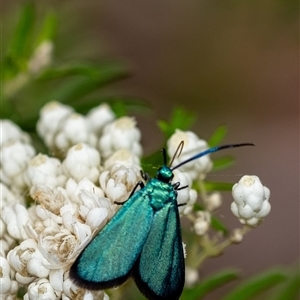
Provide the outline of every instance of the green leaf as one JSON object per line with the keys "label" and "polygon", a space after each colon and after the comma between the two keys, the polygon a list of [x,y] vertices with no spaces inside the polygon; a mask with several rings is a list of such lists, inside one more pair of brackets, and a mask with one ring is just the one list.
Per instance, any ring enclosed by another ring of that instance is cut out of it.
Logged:
{"label": "green leaf", "polygon": [[208,143],[210,147],[214,147],[220,144],[227,134],[228,130],[227,126],[223,125],[217,128],[208,141]]}
{"label": "green leaf", "polygon": [[162,164],[162,155],[160,151],[156,151],[146,157],[143,157],[141,161],[141,165],[143,169],[144,172],[149,174],[152,178],[153,176],[157,172],[158,166],[159,168]]}
{"label": "green leaf", "polygon": [[279,288],[281,289],[275,291],[272,298],[274,300],[296,300],[300,298],[300,272],[298,268],[297,271],[292,273],[289,277],[287,281],[283,283],[283,286]]}
{"label": "green leaf", "polygon": [[222,286],[238,278],[239,273],[238,270],[224,270],[222,271],[217,273],[210,276],[205,279],[199,284],[196,286],[192,288],[185,288],[182,295],[180,299],[185,300],[199,300],[201,299],[209,293]]}
{"label": "green leaf", "polygon": [[142,112],[149,112],[150,108],[144,102],[139,99],[129,97],[115,96],[109,96],[107,97],[91,98],[75,101],[74,101],[72,105],[74,109],[78,112],[82,114],[88,114],[89,110],[103,103],[107,103],[115,113],[117,118],[127,115],[129,111]]}
{"label": "green leaf", "polygon": [[214,159],[213,162],[213,171],[217,171],[222,170],[228,168],[234,164],[234,158],[231,156],[222,156],[222,157]]}
{"label": "green leaf", "polygon": [[39,34],[36,40],[36,46],[45,41],[50,40],[48,41],[53,41],[57,31],[57,24],[58,26],[57,15],[53,12],[49,12],[46,16],[44,20],[44,22],[42,26]]}
{"label": "green leaf", "polygon": [[216,191],[231,191],[233,186],[233,183],[221,182],[211,182],[205,181],[204,184],[205,189],[207,192]]}
{"label": "green leaf", "polygon": [[171,136],[173,132],[171,126],[169,125],[167,121],[163,120],[159,120],[158,119],[157,124],[160,129],[165,135],[166,137],[170,137]]}
{"label": "green leaf", "polygon": [[169,121],[161,120],[157,121],[158,126],[165,135],[167,139],[174,133],[176,129],[185,130],[187,130],[192,126],[196,119],[196,115],[194,112],[190,112],[184,109],[183,107],[178,106],[173,109],[173,110]]}
{"label": "green leaf", "polygon": [[30,39],[32,35],[33,28],[35,16],[35,10],[34,3],[30,1],[31,2],[27,2],[23,5],[21,14],[15,33],[14,33],[9,52],[16,58],[24,57],[24,56],[28,55],[28,48]]}
{"label": "green leaf", "polygon": [[26,2],[23,6],[19,20],[15,31],[12,37],[7,53],[4,57],[1,68],[2,66],[1,78],[5,80],[13,79],[18,73],[27,69],[27,59],[31,53],[32,49],[31,41],[35,16],[35,10],[33,2]]}
{"label": "green leaf", "polygon": [[267,271],[262,274],[257,275],[244,282],[241,284],[221,300],[253,300],[254,297],[279,284],[287,279],[287,277],[284,271],[276,268],[272,270]]}
{"label": "green leaf", "polygon": [[60,85],[52,94],[48,95],[48,100],[56,99],[65,103],[73,103],[77,100],[100,88],[107,84],[115,81],[125,77],[128,75],[125,71],[123,67],[119,66],[107,66],[107,68],[99,69],[95,77],[91,74],[87,77],[78,76],[69,78],[67,80],[65,83]]}
{"label": "green leaf", "polygon": [[229,231],[225,225],[216,217],[212,215],[211,220],[211,225],[214,230],[218,232],[222,232],[224,236],[227,236],[229,233]]}
{"label": "green leaf", "polygon": [[72,63],[61,66],[55,66],[51,67],[46,70],[39,76],[38,81],[41,81],[55,79],[64,78],[77,75],[86,77],[90,78],[94,80],[98,80],[102,79],[103,80],[108,79],[112,77],[122,78],[128,74],[123,65],[114,63],[107,63],[97,64],[97,65],[84,62],[85,63],[79,63],[75,62],[77,63]]}

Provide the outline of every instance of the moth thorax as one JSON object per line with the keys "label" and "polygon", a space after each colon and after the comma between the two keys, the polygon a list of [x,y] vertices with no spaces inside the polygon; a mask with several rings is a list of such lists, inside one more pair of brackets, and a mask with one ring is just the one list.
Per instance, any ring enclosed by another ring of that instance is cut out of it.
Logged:
{"label": "moth thorax", "polygon": [[158,170],[156,178],[161,181],[167,183],[168,183],[172,180],[174,176],[172,171],[169,167],[165,166],[164,166],[159,169]]}

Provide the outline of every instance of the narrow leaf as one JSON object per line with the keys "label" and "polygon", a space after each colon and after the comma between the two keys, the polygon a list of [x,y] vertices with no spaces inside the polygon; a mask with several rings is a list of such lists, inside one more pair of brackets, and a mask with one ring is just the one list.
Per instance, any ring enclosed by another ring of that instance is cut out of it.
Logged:
{"label": "narrow leaf", "polygon": [[35,8],[33,2],[27,2],[23,5],[21,14],[15,33],[14,33],[9,52],[14,56],[12,57],[18,58],[26,56],[29,44],[28,44],[31,36],[34,22],[35,12]]}
{"label": "narrow leaf", "polygon": [[36,45],[38,45],[42,42],[47,40],[52,41],[54,38],[56,34],[57,30],[57,15],[53,12],[49,12],[45,18],[43,25],[42,24],[41,29],[39,35],[38,34]]}
{"label": "narrow leaf", "polygon": [[286,280],[287,278],[286,274],[282,270],[278,269],[274,269],[253,277],[246,281],[241,284],[221,300],[253,300],[254,297],[260,294],[282,282]]}
{"label": "narrow leaf", "polygon": [[222,157],[214,159],[213,162],[213,170],[216,171],[222,170],[227,168],[233,165],[234,163],[234,158],[231,156],[222,156]]}
{"label": "narrow leaf", "polygon": [[228,130],[227,126],[223,125],[217,128],[208,141],[208,145],[209,143],[210,147],[214,147],[220,144],[223,140],[227,134]]}
{"label": "narrow leaf", "polygon": [[66,83],[61,85],[61,87],[55,90],[52,94],[48,95],[49,100],[57,99],[66,103],[72,103],[77,100],[100,88],[107,84],[115,81],[125,77],[128,74],[123,71],[122,73],[120,68],[114,70],[110,70],[101,74],[94,79],[88,78],[84,78],[80,77],[70,78]]}
{"label": "narrow leaf", "polygon": [[275,300],[284,300],[288,299],[291,300],[295,300],[300,299],[300,272],[298,269],[297,272],[288,278],[288,279],[283,285],[280,290],[276,290],[272,299]]}
{"label": "narrow leaf", "polygon": [[184,289],[181,299],[185,300],[199,300],[201,299],[209,293],[222,286],[238,278],[239,272],[236,270],[225,270],[223,271],[222,271],[212,275],[205,279],[199,284],[193,288],[188,288]]}
{"label": "narrow leaf", "polygon": [[229,230],[227,228],[217,217],[213,216],[212,215],[211,221],[211,225],[214,230],[218,232],[222,232],[224,236],[227,236],[229,232]]}
{"label": "narrow leaf", "polygon": [[205,190],[209,192],[212,191],[231,191],[232,189],[233,183],[221,182],[209,182],[205,181],[204,184]]}

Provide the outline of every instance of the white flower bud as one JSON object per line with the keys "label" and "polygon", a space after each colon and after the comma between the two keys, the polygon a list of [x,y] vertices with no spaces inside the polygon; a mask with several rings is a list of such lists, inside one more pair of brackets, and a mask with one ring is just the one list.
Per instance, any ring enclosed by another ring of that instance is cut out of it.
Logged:
{"label": "white flower bud", "polygon": [[[65,204],[70,202],[70,201],[68,197],[67,192],[64,188],[60,187],[49,187],[44,185],[40,185],[38,186],[33,186],[30,191],[30,196],[35,200],[44,208],[48,210],[52,213],[58,215],[61,208]],[[40,214],[39,217],[43,219],[50,217],[48,216],[50,215],[46,213],[44,218]],[[39,207],[38,209],[37,207],[36,213],[38,214]]]}
{"label": "white flower bud", "polygon": [[11,141],[18,141],[22,143],[26,144],[30,143],[30,137],[27,133],[22,131],[20,127],[11,121],[6,119],[2,119],[0,122],[1,133],[0,146],[1,148],[6,142]]}
{"label": "white flower bud", "polygon": [[234,200],[231,205],[231,209],[234,215],[239,218],[240,222],[249,226],[254,227],[258,226],[262,221],[269,213],[271,209],[270,202],[269,204],[270,190],[261,184],[260,179],[256,176],[243,176],[238,183],[235,184],[232,189],[232,193]]}
{"label": "white flower bud", "polygon": [[63,291],[63,284],[64,272],[63,268],[59,268],[61,269],[56,269],[50,270],[49,279],[51,285],[56,291],[61,292]]}
{"label": "white flower bud", "polygon": [[136,155],[140,157],[142,154],[142,148],[140,144],[140,139],[141,135],[140,130],[136,127],[136,123],[134,119],[129,117],[123,117],[105,126],[103,130],[103,134],[99,141],[99,147],[101,155],[106,158],[113,154],[116,150],[123,149],[128,149]]}
{"label": "white flower bud", "polygon": [[219,192],[215,192],[209,195],[208,196],[205,202],[206,208],[209,211],[213,211],[220,207],[222,203],[222,201],[221,194]]}
{"label": "white flower bud", "polygon": [[103,189],[106,195],[112,202],[112,203],[117,202],[121,202],[127,200],[132,191],[135,187],[138,182],[142,179],[141,176],[139,167],[134,166],[130,167],[125,166],[120,164],[111,167],[111,172],[107,171],[102,172],[99,179],[101,188]]}
{"label": "white flower bud", "polygon": [[9,294],[11,293],[13,285],[13,281],[11,279],[11,270],[10,266],[8,262],[5,258],[0,256],[0,295],[1,299],[5,299],[4,295]]}
{"label": "white flower bud", "polygon": [[44,141],[47,146],[51,149],[55,148],[54,147],[54,137],[57,132],[60,125],[74,110],[72,107],[65,105],[55,101],[46,104],[40,111],[40,117],[37,123],[37,131],[39,135]]}
{"label": "white flower bud", "polygon": [[[167,142],[168,152],[169,157],[173,157],[181,141],[185,143],[180,156],[174,159],[173,166],[175,166],[200,152],[209,149],[206,141],[199,139],[197,135],[189,130],[185,132],[177,129]],[[186,172],[191,176],[192,180],[199,178],[204,179],[206,175],[212,168],[212,162],[208,154],[204,156],[192,162],[194,163],[188,163],[179,168],[180,170]]]}
{"label": "white flower bud", "polygon": [[98,151],[90,146],[89,145],[80,143],[70,148],[64,161],[63,162],[63,167],[66,174],[71,177],[77,181],[79,181],[85,177],[92,181],[92,182],[96,182],[98,178],[100,173],[99,168],[100,170],[100,156]]}
{"label": "white flower bud", "polygon": [[92,126],[94,132],[98,135],[100,135],[104,126],[109,123],[110,123],[115,119],[115,115],[108,104],[104,103],[90,110],[86,117],[90,122]]}
{"label": "white flower bud", "polygon": [[48,279],[44,278],[42,278],[33,282],[28,286],[28,290],[26,294],[24,296],[24,300],[59,300],[61,295],[57,292],[55,292]]}
{"label": "white flower bud", "polygon": [[95,193],[83,190],[80,196],[82,204],[79,209],[79,214],[82,219],[86,220],[86,224],[90,226],[92,230],[96,228],[101,228],[104,224],[114,213],[111,202],[106,198],[102,196],[99,196]]}
{"label": "white flower bud", "polygon": [[6,241],[2,238],[0,240],[0,256],[5,257],[6,257],[6,255],[10,249],[8,242]]}
{"label": "white flower bud", "polygon": [[103,208],[93,208],[88,214],[86,218],[86,224],[91,227],[92,231],[100,227],[101,224],[106,220],[108,216],[108,212],[107,209]]}
{"label": "white flower bud", "polygon": [[24,197],[18,194],[13,193],[6,185],[0,182],[1,199],[0,204],[0,210],[4,207],[10,206],[17,203],[22,204],[26,203],[25,202]]}
{"label": "white flower bud", "polygon": [[104,197],[104,193],[101,188],[97,187],[94,183],[87,178],[84,178],[77,182],[72,178],[69,178],[66,184],[66,190],[69,196],[69,197],[73,203],[81,203],[81,194],[83,190],[92,193],[96,194],[99,197]]}
{"label": "white flower bud", "polygon": [[90,291],[82,289],[78,287],[68,278],[63,283],[63,291],[64,291],[62,299],[70,300],[74,299],[93,300],[109,300],[109,298],[107,294],[102,291]]}
{"label": "white flower bud", "polygon": [[14,141],[5,143],[0,151],[1,173],[1,180],[8,185],[9,185],[16,190],[23,190],[26,186],[24,180],[24,173],[30,160],[35,154],[35,150],[31,145],[27,144],[23,144],[18,141]]}
{"label": "white flower bud", "polygon": [[66,118],[59,128],[59,130],[55,137],[55,147],[64,151],[75,145],[79,143],[85,143],[91,146],[91,147],[95,147],[97,142],[97,138],[95,134],[92,130],[90,123],[86,120],[84,116],[76,113],[73,113]]}
{"label": "white flower bud", "polygon": [[180,182],[180,187],[182,187],[186,186],[186,188],[178,190],[177,203],[180,204],[186,204],[184,205],[179,207],[179,212],[185,215],[189,214],[192,210],[195,203],[197,199],[197,193],[195,190],[191,189],[192,182],[191,178],[188,173],[184,172],[180,172],[182,171],[175,169],[177,170],[173,170],[174,176],[172,183],[173,184]]}
{"label": "white flower bud", "polygon": [[60,162],[57,158],[48,157],[47,155],[39,154],[29,161],[28,167],[26,171],[26,182],[29,187],[33,188],[33,186],[48,186],[49,188],[53,187],[62,186],[66,183],[66,177],[63,173],[62,166]]}
{"label": "white flower bud", "polygon": [[186,266],[185,271],[185,285],[188,287],[192,287],[199,279],[199,273],[197,269],[192,268],[188,266]]}
{"label": "white flower bud", "polygon": [[45,258],[42,255],[37,248],[37,243],[32,239],[27,239],[8,253],[7,258],[10,264],[14,269],[17,273],[16,274],[16,279],[19,283],[23,284],[27,284],[33,281],[35,277],[47,277],[50,271],[43,266],[49,264]]}
{"label": "white flower bud", "polygon": [[116,168],[116,166],[120,166],[121,165],[130,168],[134,167],[139,169],[140,170],[141,169],[140,165],[140,161],[139,157],[127,149],[120,149],[115,152],[105,161],[104,166],[105,170],[109,170],[110,171],[113,167]]}
{"label": "white flower bud", "polygon": [[197,217],[194,224],[194,229],[196,234],[200,236],[204,235],[209,229],[211,220],[210,213],[206,211],[198,211],[197,213]]}
{"label": "white flower bud", "polygon": [[5,207],[2,212],[2,219],[6,225],[7,227],[7,231],[12,238],[19,240],[24,240],[28,238],[28,237],[24,229],[24,227],[29,221],[30,223],[30,218],[28,212],[24,206],[19,204],[17,204],[12,207]]}
{"label": "white flower bud", "polygon": [[237,244],[242,242],[243,238],[243,234],[244,234],[242,229],[238,228],[235,229],[231,232],[230,237],[231,242]]}
{"label": "white flower bud", "polygon": [[45,40],[36,48],[32,56],[28,62],[28,71],[33,74],[37,74],[40,72],[51,63],[54,45],[51,41],[47,41]]}

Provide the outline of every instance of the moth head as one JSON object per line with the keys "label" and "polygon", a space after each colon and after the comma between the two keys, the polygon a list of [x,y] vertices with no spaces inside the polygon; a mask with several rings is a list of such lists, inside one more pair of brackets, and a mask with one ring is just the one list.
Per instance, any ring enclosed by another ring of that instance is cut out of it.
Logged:
{"label": "moth head", "polygon": [[157,172],[156,178],[161,181],[166,183],[170,183],[172,180],[174,176],[174,175],[172,171],[169,167],[165,166],[162,166]]}

